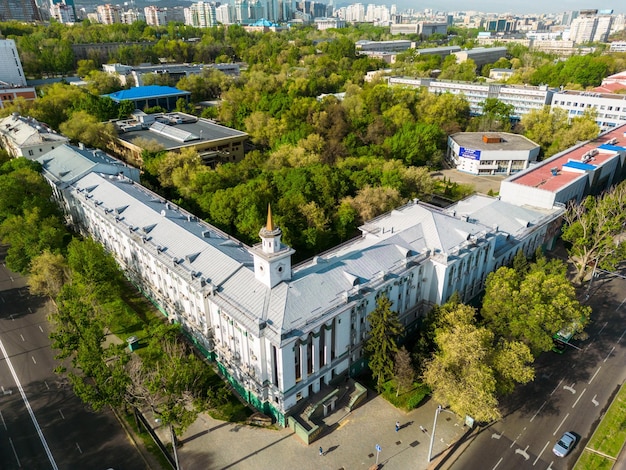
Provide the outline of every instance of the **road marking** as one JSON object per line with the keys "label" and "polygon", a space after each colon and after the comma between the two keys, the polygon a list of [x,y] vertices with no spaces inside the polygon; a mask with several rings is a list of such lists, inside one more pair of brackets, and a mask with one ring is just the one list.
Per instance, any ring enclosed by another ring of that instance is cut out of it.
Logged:
{"label": "road marking", "polygon": [[83,452],[78,443],[76,443],[76,446],[80,454],[84,453]]}
{"label": "road marking", "polygon": [[20,336],[23,342],[25,341],[25,339],[21,333]]}
{"label": "road marking", "polygon": [[565,417],[563,419],[559,425],[555,430],[553,434],[553,436],[557,434],[558,431],[564,423],[567,418],[568,418],[569,414],[568,412]]}
{"label": "road marking", "polygon": [[492,433],[492,434],[491,438],[494,439],[500,439],[502,437],[503,433],[499,434],[495,433]]}
{"label": "road marking", "polygon": [[540,412],[542,409],[547,403],[547,401],[544,401],[543,403],[537,411],[530,420],[531,423]]}
{"label": "road marking", "polygon": [[594,395],[594,396],[591,401],[592,401],[592,402],[596,407],[600,404],[599,403],[596,399],[597,395]]}
{"label": "road marking", "polygon": [[597,335],[601,334],[605,327],[607,326],[608,322],[605,322],[601,329],[598,331]]}
{"label": "road marking", "polygon": [[533,463],[533,466],[536,465],[537,462],[540,458],[542,454],[548,446],[550,443],[550,441],[548,441],[541,451],[537,456],[537,457]]}
{"label": "road marking", "polygon": [[41,326],[39,324],[39,328],[42,333],[44,333],[44,332]]}
{"label": "road marking", "polygon": [[493,470],[495,470],[503,460],[503,457],[500,458],[500,459],[492,469]]}
{"label": "road marking", "polygon": [[600,365],[594,374],[590,379],[588,382],[588,384],[592,384],[591,383],[598,373],[600,371],[601,367]]}
{"label": "road marking", "polygon": [[31,358],[34,364],[37,364],[36,360],[35,360],[34,356],[31,356]]}
{"label": "road marking", "polygon": [[561,379],[553,390],[550,394],[551,395],[555,393],[558,388],[559,390],[561,383],[562,383],[564,379]]}
{"label": "road marking", "polygon": [[14,321],[14,314],[11,314],[9,317],[11,320],[12,321]]}
{"label": "road marking", "polygon": [[9,436],[9,441],[15,457],[19,467],[21,468],[21,463],[17,454],[16,450],[14,446],[11,438]]}
{"label": "road marking", "polygon": [[573,394],[577,393],[576,392],[574,388],[573,388],[575,384],[572,384],[572,386],[563,386],[563,389],[569,391]]}
{"label": "road marking", "polygon": [[[20,392],[22,398],[28,411],[34,426],[36,429],[40,439],[43,445],[49,460],[52,466],[53,470],[58,470],[58,467],[56,463],[38,422],[21,384],[7,352],[1,340],[0,341],[0,349],[2,352],[6,359],[6,363]],[[11,445],[13,447],[12,442]],[[16,458],[17,460],[17,453]]]}
{"label": "road marking", "polygon": [[4,396],[8,395],[12,395],[12,390],[6,390],[5,391],[4,386],[2,386],[0,387]]}
{"label": "road marking", "polygon": [[626,333],[626,330],[624,330],[624,332],[622,334],[619,338],[617,342],[618,343],[620,342]]}
{"label": "road marking", "polygon": [[611,351],[608,353],[603,362],[605,363],[611,355],[615,349],[615,347],[612,347]]}
{"label": "road marking", "polygon": [[573,409],[577,404],[581,397],[582,397],[586,390],[586,388],[584,389],[583,390],[575,401],[573,405],[572,406]]}
{"label": "road marking", "polygon": [[63,419],[65,420],[64,414],[63,413],[61,409],[58,410],[62,418]]}
{"label": "road marking", "polygon": [[50,388],[48,384],[47,385],[47,381],[44,381],[45,387],[46,385],[47,390],[50,390]]}
{"label": "road marking", "polygon": [[5,421],[1,412],[0,413],[0,418],[2,422],[3,426],[6,432],[7,431],[8,431]]}
{"label": "road marking", "polygon": [[529,458],[529,454],[528,456],[527,450],[529,446],[526,446],[526,448],[522,450],[523,449],[519,449],[519,448],[515,450],[515,453],[518,454],[522,455],[527,461]]}
{"label": "road marking", "polygon": [[28,309],[29,313],[33,314],[31,313],[33,313],[31,308],[29,306]]}

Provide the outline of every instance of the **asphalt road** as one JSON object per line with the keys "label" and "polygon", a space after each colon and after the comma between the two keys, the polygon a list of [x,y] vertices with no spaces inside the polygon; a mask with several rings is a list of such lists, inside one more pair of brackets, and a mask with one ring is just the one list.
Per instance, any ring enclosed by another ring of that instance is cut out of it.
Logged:
{"label": "asphalt road", "polygon": [[[544,469],[555,470],[571,468],[582,451],[614,395],[626,378],[626,285],[626,279],[608,278],[595,280],[588,303],[593,307],[592,322],[587,329],[589,336],[588,340],[573,343],[580,349],[570,348],[561,355],[553,353],[543,354],[537,362],[537,375],[535,381],[521,388],[507,400],[503,419],[482,431],[450,468],[457,470],[469,470]],[[552,451],[553,445],[566,430],[578,436],[578,441],[572,452],[565,458],[556,457]]]}
{"label": "asphalt road", "polygon": [[57,362],[50,347],[48,320],[49,306],[41,298],[30,296],[24,278],[7,270],[4,264],[4,249],[0,248],[0,363],[0,470],[25,469],[31,470],[46,469],[91,469],[142,470],[147,468],[137,449],[133,446],[114,415],[108,410],[98,413],[90,411],[73,393],[69,384],[53,372]]}

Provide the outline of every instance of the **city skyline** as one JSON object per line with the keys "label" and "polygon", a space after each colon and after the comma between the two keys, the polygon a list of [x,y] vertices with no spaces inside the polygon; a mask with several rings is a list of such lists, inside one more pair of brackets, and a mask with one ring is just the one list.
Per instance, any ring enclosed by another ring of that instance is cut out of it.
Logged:
{"label": "city skyline", "polygon": [[[626,13],[626,8],[623,4],[615,2],[601,2],[599,5],[597,1],[581,0],[564,0],[558,3],[547,5],[543,2],[539,0],[532,0],[515,4],[505,3],[495,0],[480,0],[474,1],[469,4],[461,0],[438,0],[431,3],[424,3],[413,0],[398,0],[389,4],[395,3],[399,11],[410,9],[419,10],[430,9],[449,12],[456,11],[477,11],[485,13],[498,13],[529,14],[561,13],[567,11],[576,11],[589,9],[608,10],[612,9],[614,14],[622,14]],[[335,3],[340,5],[348,2]]]}

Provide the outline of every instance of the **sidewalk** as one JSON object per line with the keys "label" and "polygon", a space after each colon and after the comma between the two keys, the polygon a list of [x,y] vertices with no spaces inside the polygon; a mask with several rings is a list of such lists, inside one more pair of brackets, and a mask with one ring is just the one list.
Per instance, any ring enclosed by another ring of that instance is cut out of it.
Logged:
{"label": "sidewalk", "polygon": [[[444,410],[438,414],[431,464],[427,463],[433,424],[437,405],[430,400],[417,409],[407,413],[397,410],[380,396],[376,396],[346,416],[335,430],[307,446],[289,429],[273,430],[219,421],[204,414],[180,437],[183,444],[178,450],[179,460],[182,470],[217,469],[257,470],[261,468],[306,470],[311,469],[338,469],[369,468],[377,463],[386,469],[391,470],[444,468],[445,452],[469,430],[453,413]],[[166,429],[156,428],[164,442],[169,442],[169,437]],[[400,423],[399,432],[394,431],[396,420]],[[324,455],[319,456],[319,446],[323,449]],[[377,453],[376,445],[382,450]]]}

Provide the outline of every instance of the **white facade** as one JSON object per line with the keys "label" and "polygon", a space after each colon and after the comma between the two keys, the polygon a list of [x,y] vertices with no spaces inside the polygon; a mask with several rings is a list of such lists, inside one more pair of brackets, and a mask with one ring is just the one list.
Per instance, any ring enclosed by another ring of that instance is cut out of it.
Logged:
{"label": "white facade", "polygon": [[626,123],[626,95],[609,93],[584,92],[568,90],[554,93],[551,104],[552,108],[561,108],[566,110],[570,119],[576,117],[583,115],[585,111],[591,110],[595,110],[597,114],[596,121],[602,130],[607,130]]}
{"label": "white facade", "polygon": [[111,251],[133,282],[162,309],[171,321],[178,322],[202,352],[214,361],[243,398],[284,425],[286,416],[293,407],[339,377],[357,372],[364,364],[362,345],[368,333],[367,315],[375,308],[377,296],[386,295],[408,331],[417,327],[420,317],[429,311],[433,304],[444,302],[456,291],[467,301],[479,293],[489,272],[509,262],[520,249],[529,255],[538,247],[551,241],[551,227],[564,210],[558,207],[541,210],[511,204],[485,196],[474,196],[444,211],[415,201],[370,221],[361,227],[361,236],[296,266],[291,267],[292,250],[280,242],[281,233],[268,212],[267,225],[260,230],[261,244],[248,247],[115,171],[86,170],[77,153],[64,161],[41,159],[45,174],[72,222],[84,233],[93,237]]}
{"label": "white facade", "polygon": [[598,194],[623,180],[623,169],[626,162],[626,123],[618,128],[607,131],[594,140],[580,144],[528,168],[502,181],[499,194],[502,200],[508,202],[522,201],[535,207],[549,208],[556,204],[566,204],[571,201],[580,202],[585,196]]}
{"label": "white facade", "polygon": [[75,22],[76,20],[73,7],[64,3],[52,3],[50,6],[50,16],[60,23],[66,24],[70,24]]}
{"label": "white facade", "polygon": [[167,15],[167,10],[152,5],[144,8],[145,21],[148,25],[157,26],[163,26],[167,25],[168,20]]}
{"label": "white facade", "polygon": [[97,17],[99,23],[106,24],[111,24],[122,23],[121,18],[122,8],[118,5],[104,4],[106,5],[98,5],[96,8]]}
{"label": "white facade", "polygon": [[188,17],[190,22],[186,24],[196,27],[200,27],[203,28],[215,26],[217,23],[216,17],[215,4],[201,1],[191,5],[189,9],[189,15]]}
{"label": "white facade", "polygon": [[12,85],[25,86],[27,85],[26,80],[14,39],[0,39],[0,81],[5,82]]}
{"label": "white facade", "polygon": [[222,4],[216,8],[216,19],[217,23],[224,24],[232,24],[233,22],[232,8],[230,4]]}
{"label": "white facade", "polygon": [[0,143],[12,157],[23,157],[33,160],[47,153],[52,150],[69,142],[68,138],[57,133],[33,118],[20,116],[19,114],[15,113],[0,120]]}
{"label": "white facade", "polygon": [[468,173],[478,175],[509,175],[527,168],[531,162],[536,161],[540,151],[540,146],[521,135],[501,132],[461,132],[449,136],[447,157],[449,162],[459,170]]}
{"label": "white facade", "polygon": [[463,95],[469,103],[471,112],[476,115],[482,114],[483,104],[487,98],[494,98],[514,107],[514,111],[511,117],[517,119],[533,110],[540,109],[551,102],[554,91],[545,86],[536,87],[532,86],[508,85],[493,83],[483,83],[444,81],[426,78],[389,77],[388,84],[415,87],[427,87],[430,93],[449,93],[457,95]]}

